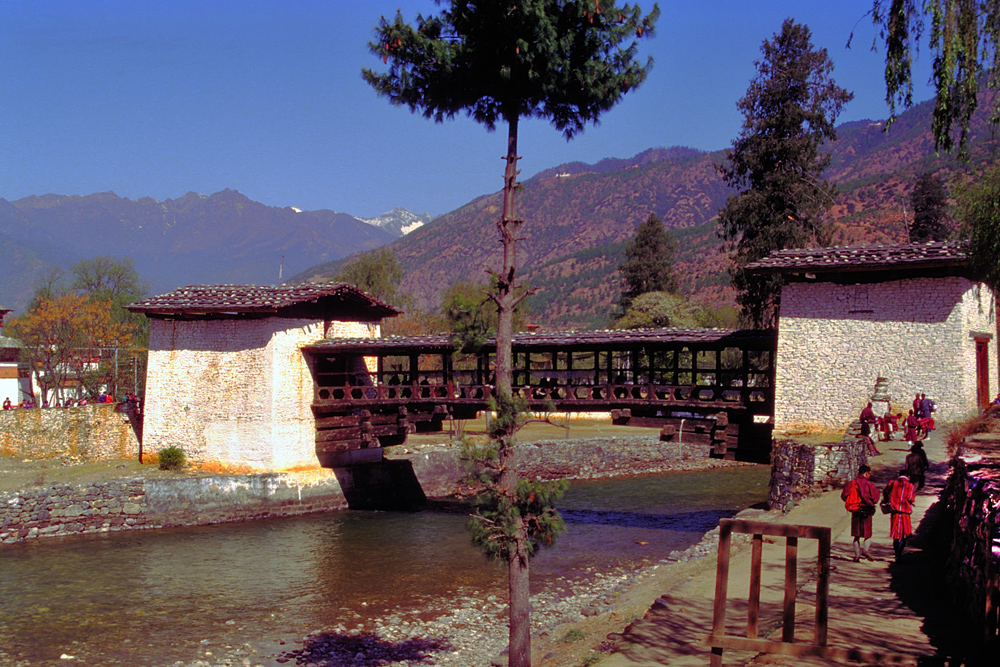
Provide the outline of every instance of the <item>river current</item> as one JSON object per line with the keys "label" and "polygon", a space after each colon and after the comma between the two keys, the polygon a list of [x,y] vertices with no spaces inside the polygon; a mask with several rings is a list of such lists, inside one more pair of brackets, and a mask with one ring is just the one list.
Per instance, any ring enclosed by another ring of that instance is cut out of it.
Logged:
{"label": "river current", "polygon": [[[227,525],[37,540],[0,548],[0,655],[14,664],[62,665],[61,655],[85,656],[87,665],[168,665],[193,658],[201,642],[234,644],[289,638],[339,625],[354,628],[392,614],[434,614],[458,598],[506,596],[506,572],[485,560],[470,543],[466,516],[451,505],[408,513],[346,511]],[[662,561],[672,552],[695,544],[723,518],[767,499],[768,469],[762,465],[572,483],[559,507],[569,528],[553,548],[545,549],[532,561],[532,592],[551,591],[599,572],[628,571]]]}

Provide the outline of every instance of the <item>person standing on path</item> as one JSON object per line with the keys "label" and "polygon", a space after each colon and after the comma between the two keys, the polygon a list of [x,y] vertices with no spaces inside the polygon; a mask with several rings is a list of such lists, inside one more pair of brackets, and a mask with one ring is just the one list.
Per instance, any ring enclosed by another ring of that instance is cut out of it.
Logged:
{"label": "person standing on path", "polygon": [[923,448],[923,442],[919,440],[915,441],[905,459],[904,467],[908,474],[910,481],[915,485],[917,490],[922,489],[925,483],[926,472],[929,467],[929,462],[926,453]]}
{"label": "person standing on path", "polygon": [[907,539],[912,533],[911,516],[915,499],[915,488],[904,469],[900,471],[897,479],[889,483],[883,492],[883,500],[887,501],[891,507],[890,526],[890,536],[893,541],[893,547],[896,560],[900,559]]}
{"label": "person standing on path", "polygon": [[879,497],[878,488],[870,481],[871,471],[870,466],[861,464],[858,477],[847,484],[841,493],[841,497],[845,502],[845,508],[851,512],[851,534],[853,538],[854,562],[859,562],[862,556],[870,561],[874,560],[869,551],[872,534],[872,520]]}

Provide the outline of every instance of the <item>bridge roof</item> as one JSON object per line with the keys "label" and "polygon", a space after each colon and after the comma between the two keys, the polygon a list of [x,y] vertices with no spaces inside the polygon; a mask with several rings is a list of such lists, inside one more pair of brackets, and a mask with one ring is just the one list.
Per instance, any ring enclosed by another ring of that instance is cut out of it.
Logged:
{"label": "bridge roof", "polygon": [[906,244],[790,249],[773,251],[766,257],[746,266],[751,272],[761,274],[789,274],[808,273],[816,275],[836,273],[881,272],[948,270],[963,272],[968,266],[967,244],[963,241],[951,241],[920,244]]}
{"label": "bridge roof", "polygon": [[248,285],[195,285],[178,288],[172,292],[137,302],[125,307],[130,311],[143,313],[150,317],[174,317],[229,318],[243,316],[256,316],[315,317],[319,319],[337,319],[345,315],[352,317],[360,316],[372,320],[398,315],[399,311],[350,285],[338,283],[317,284],[307,283],[298,285],[260,286]]}
{"label": "bridge roof", "polygon": [[[705,349],[719,349],[730,347],[765,350],[775,349],[776,335],[775,330],[686,329],[676,328],[658,329],[548,332],[544,333],[515,333],[512,346],[517,350],[587,350],[613,348],[618,349],[641,349],[657,345],[672,347],[692,345]],[[325,339],[303,347],[306,351],[326,354],[341,352],[360,354],[444,353],[454,351],[457,347],[449,334],[431,335],[381,338]],[[483,347],[484,351],[496,350],[495,338],[489,337]]]}

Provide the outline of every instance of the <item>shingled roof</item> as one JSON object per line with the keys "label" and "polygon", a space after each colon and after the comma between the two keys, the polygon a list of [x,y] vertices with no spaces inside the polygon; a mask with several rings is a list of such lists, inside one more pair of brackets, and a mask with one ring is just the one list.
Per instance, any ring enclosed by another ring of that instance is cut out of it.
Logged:
{"label": "shingled roof", "polygon": [[[514,333],[512,343],[515,350],[590,350],[608,347],[619,349],[643,349],[649,346],[677,344],[682,345],[691,344],[709,348],[740,347],[765,350],[773,349],[776,343],[774,330],[687,329],[679,328],[663,328],[659,329],[548,332],[544,333]],[[396,336],[384,338],[324,339],[304,347],[307,351],[323,353],[347,352],[361,354],[403,354],[415,351],[429,353],[453,351],[456,347],[453,339],[448,333],[416,336]],[[489,353],[496,350],[495,338],[489,337],[481,348]]]}
{"label": "shingled roof", "polygon": [[378,319],[398,315],[400,311],[368,295],[354,286],[338,283],[307,283],[296,285],[262,286],[244,285],[195,285],[178,288],[172,292],[134,303],[126,307],[130,311],[143,313],[151,317],[178,316],[213,316],[217,317],[252,316],[284,316],[297,317],[307,313],[325,319],[331,312],[346,311],[355,315],[360,314]]}
{"label": "shingled roof", "polygon": [[822,248],[791,249],[774,251],[766,257],[747,266],[750,271],[757,274],[780,274],[803,273],[818,274],[851,272],[910,271],[933,269],[954,269],[960,272],[968,266],[967,246],[964,241],[952,241],[921,244],[876,245],[866,246],[838,246]]}

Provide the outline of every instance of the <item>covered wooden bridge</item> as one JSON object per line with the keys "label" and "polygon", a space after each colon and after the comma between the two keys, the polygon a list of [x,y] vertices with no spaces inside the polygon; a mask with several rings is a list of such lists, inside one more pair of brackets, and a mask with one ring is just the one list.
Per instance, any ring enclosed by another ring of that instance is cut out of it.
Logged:
{"label": "covered wooden bridge", "polygon": [[[702,329],[658,329],[654,330],[516,334],[513,343],[513,389],[536,412],[609,412],[616,424],[661,428],[661,439],[708,445],[713,456],[766,461],[770,446],[776,336],[773,331]],[[322,466],[340,466],[362,450],[403,443],[408,433],[441,431],[448,420],[471,419],[488,407],[494,384],[495,342],[491,339],[476,352],[460,352],[448,335],[323,340],[303,347],[315,381],[312,407],[316,424],[316,451]]]}

